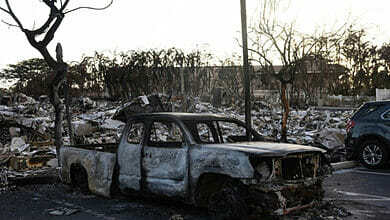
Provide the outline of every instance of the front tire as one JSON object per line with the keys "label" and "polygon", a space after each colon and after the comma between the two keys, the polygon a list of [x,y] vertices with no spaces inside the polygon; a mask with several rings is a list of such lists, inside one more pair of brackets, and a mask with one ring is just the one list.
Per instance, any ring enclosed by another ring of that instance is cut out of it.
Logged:
{"label": "front tire", "polygon": [[236,219],[245,218],[246,214],[246,207],[244,201],[240,197],[235,191],[235,190],[230,187],[223,187],[210,195],[208,206],[208,212],[212,219]]}
{"label": "front tire", "polygon": [[372,168],[374,169],[381,168],[385,165],[388,160],[388,149],[380,142],[376,140],[368,140],[370,141],[365,141],[361,146],[360,154],[360,158],[363,165],[368,168]]}

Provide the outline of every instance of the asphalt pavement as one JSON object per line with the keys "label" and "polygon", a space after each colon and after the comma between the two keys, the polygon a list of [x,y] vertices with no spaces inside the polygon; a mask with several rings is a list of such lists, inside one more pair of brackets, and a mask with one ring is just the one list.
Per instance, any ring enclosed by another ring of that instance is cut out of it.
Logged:
{"label": "asphalt pavement", "polygon": [[[126,197],[122,196],[110,199],[100,197],[90,194],[85,194],[61,183],[55,183],[45,184],[19,185],[14,190],[0,192],[0,219],[50,219],[54,218],[69,219],[183,219],[207,219],[207,211],[177,202],[153,198]],[[319,219],[390,219],[390,169],[372,170],[360,167],[335,171],[332,175],[324,180],[323,187],[325,191],[325,203],[331,203],[336,207],[343,207],[351,214],[346,217],[340,217],[335,213],[335,217],[327,216]],[[281,219],[296,219],[296,215],[290,218],[287,216]]]}
{"label": "asphalt pavement", "polygon": [[334,172],[331,177],[325,179],[324,182],[323,187],[325,191],[325,200],[332,201],[336,204],[344,207],[352,214],[348,219],[390,219],[390,169],[369,169],[361,167],[351,169],[339,170]]}

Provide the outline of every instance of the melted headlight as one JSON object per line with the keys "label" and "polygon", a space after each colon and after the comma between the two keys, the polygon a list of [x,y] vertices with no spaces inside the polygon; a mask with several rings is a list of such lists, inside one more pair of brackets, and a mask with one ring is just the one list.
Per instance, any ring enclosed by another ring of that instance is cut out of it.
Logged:
{"label": "melted headlight", "polygon": [[267,163],[268,162],[261,162],[256,165],[255,170],[261,175],[261,179],[259,180],[266,180],[271,174],[271,170]]}

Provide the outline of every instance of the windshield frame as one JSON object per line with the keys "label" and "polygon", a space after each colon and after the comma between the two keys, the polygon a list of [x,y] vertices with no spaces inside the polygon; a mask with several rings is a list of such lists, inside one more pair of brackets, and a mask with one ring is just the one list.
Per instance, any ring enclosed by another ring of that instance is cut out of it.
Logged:
{"label": "windshield frame", "polygon": [[[233,118],[211,118],[209,119],[189,119],[183,120],[184,125],[185,125],[190,132],[193,140],[198,144],[214,144],[231,143],[235,143],[251,141],[263,141],[266,139],[258,133],[253,129],[241,121]],[[222,134],[220,126],[220,122],[223,122],[234,123],[245,128],[246,132],[246,139],[248,140],[243,141],[225,142],[222,137]],[[198,126],[196,125],[202,123],[207,124],[213,136],[214,142],[207,142],[201,141],[199,135],[197,127]],[[249,140],[248,136],[253,138]]]}

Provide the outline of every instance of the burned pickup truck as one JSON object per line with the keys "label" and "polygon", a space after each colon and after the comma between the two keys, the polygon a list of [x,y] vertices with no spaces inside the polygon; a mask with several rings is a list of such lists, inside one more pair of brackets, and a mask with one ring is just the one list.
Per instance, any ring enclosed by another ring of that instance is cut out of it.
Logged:
{"label": "burned pickup truck", "polygon": [[125,127],[118,145],[114,144],[67,146],[62,147],[60,153],[60,177],[63,182],[78,185],[83,185],[93,193],[110,198],[111,189],[116,187],[124,194],[138,193],[143,195],[167,197],[180,200],[186,203],[207,207],[211,214],[220,215],[230,218],[246,215],[283,214],[312,205],[314,201],[321,199],[322,193],[321,184],[324,177],[331,168],[324,156],[322,149],[300,145],[266,142],[265,138],[238,120],[211,114],[167,113],[150,113],[131,116]]}

